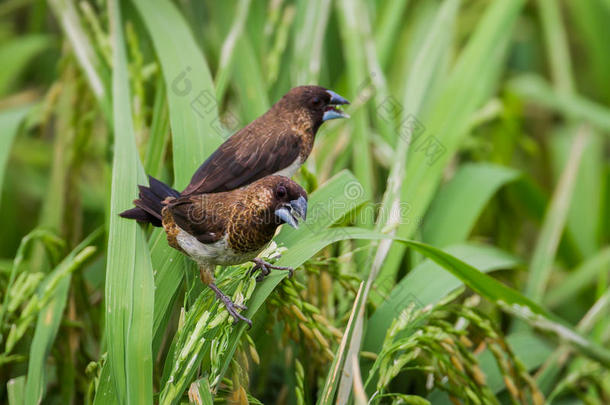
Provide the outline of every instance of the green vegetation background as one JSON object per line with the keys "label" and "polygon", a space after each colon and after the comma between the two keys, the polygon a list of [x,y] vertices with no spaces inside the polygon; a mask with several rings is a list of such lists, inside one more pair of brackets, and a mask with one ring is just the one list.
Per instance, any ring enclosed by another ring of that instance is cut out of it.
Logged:
{"label": "green vegetation background", "polygon": [[[0,4],[0,400],[10,404],[219,403],[301,404],[610,403],[610,338],[608,274],[610,267],[610,51],[610,0],[445,0],[441,1],[369,0],[176,1],[164,0],[6,0]],[[350,99],[350,119],[327,122],[319,132],[313,154],[295,178],[311,193],[309,221],[297,231],[282,229],[267,255],[283,254],[277,264],[299,267],[292,280],[277,272],[258,285],[246,265],[217,270],[218,283],[239,302],[244,302],[256,326],[235,325],[197,278],[192,263],[166,245],[163,233],[119,218],[117,213],[129,207],[147,173],[183,189],[195,169],[226,137],[267,110],[289,87],[318,83]]]}

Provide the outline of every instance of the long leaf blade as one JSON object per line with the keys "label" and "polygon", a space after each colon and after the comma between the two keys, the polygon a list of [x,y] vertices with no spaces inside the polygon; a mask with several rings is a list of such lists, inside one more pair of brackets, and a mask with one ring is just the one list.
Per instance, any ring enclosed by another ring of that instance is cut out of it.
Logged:
{"label": "long leaf blade", "polygon": [[116,0],[111,2],[109,10],[113,24],[114,51],[113,98],[114,131],[115,135],[108,249],[106,281],[106,335],[108,346],[108,366],[111,370],[110,376],[117,396],[114,400],[123,403],[152,403],[152,349],[153,295],[154,287],[149,253],[142,229],[135,221],[120,218],[118,214],[131,206],[138,182],[145,183],[145,177],[137,152],[133,127],[126,63],[126,53],[122,30],[120,3]]}

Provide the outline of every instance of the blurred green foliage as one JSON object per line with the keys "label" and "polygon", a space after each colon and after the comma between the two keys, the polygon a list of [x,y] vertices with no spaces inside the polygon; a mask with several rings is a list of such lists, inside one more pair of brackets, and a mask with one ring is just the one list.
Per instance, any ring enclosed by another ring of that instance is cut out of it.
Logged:
{"label": "blurred green foliage", "polygon": [[[60,403],[263,403],[267,404],[352,403],[473,403],[610,403],[609,343],[610,197],[610,52],[610,1],[553,0],[280,0],[264,1],[126,0],[7,0],[0,4],[0,400],[9,404]],[[195,169],[225,138],[267,110],[287,89],[300,84],[320,84],[352,100],[349,120],[326,122],[318,134],[314,151],[295,179],[310,191],[310,214],[301,230],[282,229],[266,256],[282,255],[277,263],[299,267],[293,280],[278,272],[257,285],[247,265],[216,270],[220,286],[246,305],[255,327],[236,326],[199,281],[190,261],[168,247],[162,232],[119,219],[116,213],[129,207],[146,172],[182,189]]]}

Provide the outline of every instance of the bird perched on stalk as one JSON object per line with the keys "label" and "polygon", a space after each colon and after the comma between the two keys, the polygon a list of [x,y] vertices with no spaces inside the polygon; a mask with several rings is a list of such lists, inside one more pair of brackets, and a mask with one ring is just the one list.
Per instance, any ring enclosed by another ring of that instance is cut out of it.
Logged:
{"label": "bird perched on stalk", "polygon": [[[287,177],[272,175],[258,180],[242,188],[230,191],[208,194],[193,194],[182,196],[160,181],[150,178],[150,187],[140,186],[139,199],[133,202],[156,219],[155,223],[161,223],[166,233],[169,245],[193,259],[199,266],[201,280],[212,289],[236,321],[242,320],[251,325],[251,321],[236,310],[246,308],[236,304],[216,286],[213,273],[216,265],[234,265],[254,261],[256,267],[261,269],[263,278],[272,269],[288,270],[292,273],[293,268],[274,266],[257,257],[272,239],[278,227],[284,223],[297,228],[300,219],[305,220],[307,209],[307,195],[304,189]],[[125,218],[128,211],[119,214]]]}
{"label": "bird perched on stalk", "polygon": [[[180,194],[184,196],[233,190],[272,174],[292,177],[307,158],[312,150],[316,133],[324,122],[333,119],[350,117],[336,106],[350,103],[335,92],[319,86],[300,86],[292,89],[277,102],[264,114],[226,140],[196,171],[189,184]],[[145,222],[155,223],[155,218],[140,207],[136,207],[125,213],[125,217]],[[173,189],[171,195],[179,193]]]}

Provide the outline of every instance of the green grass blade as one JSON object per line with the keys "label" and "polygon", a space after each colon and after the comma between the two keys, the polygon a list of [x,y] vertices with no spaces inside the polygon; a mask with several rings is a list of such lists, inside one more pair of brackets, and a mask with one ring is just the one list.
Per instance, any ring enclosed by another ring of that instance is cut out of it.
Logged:
{"label": "green grass blade", "polygon": [[169,137],[169,118],[165,84],[160,74],[156,84],[155,99],[153,107],[151,127],[144,164],[145,172],[155,177],[159,177],[162,169],[163,159],[166,149],[167,141]]}
{"label": "green grass blade", "polygon": [[320,70],[324,63],[323,58],[323,47],[325,43],[325,35],[330,12],[331,0],[325,0],[303,1],[299,1],[295,24],[294,43],[294,51],[292,64],[295,68],[292,74],[292,81],[295,85],[314,84],[319,83]]}
{"label": "green grass blade", "polygon": [[[24,237],[22,239],[17,250],[10,272],[6,286],[6,291],[10,291],[13,286],[17,275],[26,258],[27,249],[31,246],[34,241],[39,240],[43,242],[43,246],[47,249],[47,252],[52,252],[51,256],[58,256],[60,249],[64,247],[64,241],[51,232],[45,229],[40,229],[38,228],[33,230]],[[9,303],[9,294],[4,294],[4,295],[0,309],[0,325],[4,325],[4,321]],[[0,335],[0,341],[7,343],[6,342],[6,335]]]}
{"label": "green grass blade", "polygon": [[[37,404],[42,402],[45,385],[45,378],[46,360],[57,334],[68,296],[71,279],[71,273],[83,265],[85,261],[95,253],[96,249],[89,245],[103,234],[101,227],[88,237],[67,256],[46,278],[40,288],[39,295],[41,299],[48,288],[53,287],[52,297],[48,303],[40,310],[30,350],[25,396],[25,404]],[[56,281],[58,277],[62,277],[60,281]]]}
{"label": "green grass blade", "polygon": [[117,403],[117,396],[115,387],[113,383],[111,375],[112,371],[110,367],[104,366],[101,371],[99,380],[99,384],[96,390],[93,405],[111,405]]}
{"label": "green grass blade", "polygon": [[534,326],[542,330],[554,333],[568,344],[574,346],[584,354],[606,366],[610,366],[610,351],[589,340],[570,327],[566,323],[550,313],[537,304],[515,290],[484,274],[473,267],[446,253],[431,246],[414,241],[402,240],[401,241],[437,263],[457,277],[478,294],[495,303],[505,310]]}
{"label": "green grass blade", "polygon": [[[420,216],[425,210],[446,163],[457,148],[459,142],[466,133],[471,116],[492,90],[501,68],[500,63],[504,58],[506,47],[508,36],[524,2],[520,1],[502,1],[491,3],[473,35],[461,55],[431,113],[424,120],[427,133],[438,134],[438,140],[446,150],[439,159],[430,163],[428,154],[411,149],[407,166],[407,184],[402,200],[413,205],[415,217]],[[417,225],[415,221],[400,228],[398,235],[409,235],[414,231]],[[484,70],[474,72],[471,66],[485,66]],[[468,101],[464,103],[463,96],[466,92],[470,94]]]}
{"label": "green grass blade", "polygon": [[[259,63],[249,38],[244,36],[237,41],[236,50],[240,56],[239,63],[233,63],[233,77],[235,80],[235,87],[241,101],[241,116],[244,120],[244,124],[254,120],[266,112],[270,106],[270,101],[267,95],[266,83]],[[233,133],[242,127],[238,121],[235,113],[228,111],[234,121],[230,129]]]}
{"label": "green grass blade", "polygon": [[8,405],[23,405],[25,400],[25,383],[26,377],[24,376],[14,378],[10,379],[7,383],[7,387]]}
{"label": "green grass blade", "polygon": [[288,246],[289,248],[278,261],[278,265],[285,266],[291,266],[295,267],[302,264],[326,246],[339,241],[348,239],[359,240],[370,240],[368,239],[378,240],[387,238],[387,236],[381,237],[382,234],[375,233],[376,237],[372,238],[368,236],[373,235],[361,228],[341,227],[333,227],[315,232],[299,240],[297,244]]}
{"label": "green grass blade", "polygon": [[589,135],[588,129],[582,128],[573,143],[570,154],[570,159],[563,172],[546,213],[531,261],[525,291],[525,295],[539,303],[543,298],[554,259],[566,221],[573,192],[577,173],[580,165],[583,151]]}
{"label": "green grass blade", "polygon": [[[408,74],[408,79],[403,98],[404,108],[400,119],[407,119],[407,114],[412,114],[410,125],[406,127],[406,132],[397,137],[395,158],[391,168],[382,202],[382,208],[377,219],[377,230],[390,230],[389,234],[394,235],[401,221],[401,215],[390,215],[399,210],[401,202],[401,194],[405,184],[406,167],[407,161],[406,156],[411,142],[411,138],[418,129],[414,120],[420,113],[427,93],[435,81],[435,74],[442,59],[450,47],[453,29],[460,1],[456,0],[446,0],[436,14],[420,45]],[[380,242],[376,252],[371,275],[376,276],[385,260],[392,260],[392,257],[387,257],[392,241],[388,239]],[[402,254],[403,248],[393,247],[401,251],[393,257],[398,262]],[[386,293],[388,293],[392,286],[388,285]]]}
{"label": "green grass blade", "polygon": [[576,295],[580,292],[587,286],[593,284],[599,275],[603,273],[607,274],[610,268],[610,247],[606,247],[598,252],[582,263],[576,268],[570,272],[568,276],[550,290],[545,297],[545,305],[552,308],[564,303],[569,302],[574,299]]}
{"label": "green grass blade", "polygon": [[51,45],[51,37],[45,35],[33,34],[31,35],[26,35],[4,42],[0,47],[0,59],[9,63],[3,63],[0,72],[0,95],[5,95],[18,80],[19,76],[30,61],[38,54]]}
{"label": "green grass blade", "polygon": [[387,63],[388,59],[397,41],[396,37],[400,28],[401,22],[403,22],[404,12],[409,2],[408,0],[389,0],[378,6],[382,10],[379,10],[379,15],[376,23],[375,42],[377,46],[377,52],[380,64],[383,68]]}
{"label": "green grass blade", "polygon": [[3,181],[7,162],[10,153],[13,140],[16,136],[20,125],[23,119],[31,108],[32,107],[28,105],[0,112],[0,133],[4,134],[0,138],[0,192],[2,189]]}
{"label": "green grass blade", "polygon": [[567,36],[561,19],[560,4],[553,0],[538,0],[538,5],[541,16],[543,31],[545,39],[547,51],[550,61],[550,66],[556,89],[561,92],[572,93],[574,89],[571,61],[568,47]]}
{"label": "green grass blade", "polygon": [[[446,1],[440,9],[435,18],[433,26],[429,31],[414,64],[411,68],[413,75],[407,83],[404,99],[404,103],[397,117],[385,117],[403,122],[402,127],[397,128],[398,133],[396,151],[383,203],[382,215],[377,219],[377,229],[384,227],[393,231],[397,224],[393,222],[401,220],[401,215],[391,215],[400,210],[398,197],[404,182],[407,150],[410,142],[409,124],[404,124],[404,120],[412,119],[419,112],[427,90],[433,81],[433,74],[437,69],[439,59],[443,57],[448,47],[452,33],[452,26],[460,1]],[[391,242],[387,240],[381,242],[367,281],[364,303],[368,301],[368,294],[379,272]],[[351,360],[356,357],[361,344],[364,322],[360,317],[355,327],[355,335],[348,353],[348,368],[351,368]],[[339,395],[348,398],[352,383],[351,373],[347,373],[342,378]],[[362,32],[368,26],[368,22],[362,13],[353,13],[361,19],[358,24]],[[384,115],[384,104],[377,104],[379,100],[374,100],[378,106],[377,112],[379,116]],[[356,151],[355,156],[362,156],[362,151]],[[357,125],[366,125],[364,121]],[[368,40],[364,35],[361,40]],[[432,47],[433,40],[437,40]]]}
{"label": "green grass blade", "polygon": [[193,262],[168,245],[165,234],[161,229],[152,234],[150,241],[151,245],[151,257],[155,272],[155,283],[156,287],[155,294],[154,311],[153,334],[153,348],[155,355],[158,353],[161,343],[171,311],[172,306],[177,296],[178,290],[183,280],[185,272],[190,271],[195,271]]}
{"label": "green grass blade", "polygon": [[[346,67],[347,73],[347,81],[350,94],[356,95],[363,84],[368,82],[369,78],[364,50],[362,44],[365,39],[362,27],[368,17],[366,13],[367,8],[359,1],[353,2],[346,0],[339,0],[337,4],[337,13],[343,46],[347,61]],[[360,108],[352,113],[347,125],[350,126],[352,155],[353,162],[352,166],[354,174],[361,184],[367,197],[371,196],[373,191],[373,172],[372,157],[370,153],[370,143],[368,127],[369,119],[366,109]]]}
{"label": "green grass blade", "polygon": [[[359,289],[353,304],[351,313],[339,347],[338,347],[331,365],[317,404],[322,405],[329,405],[335,403],[334,398],[340,383],[350,346],[350,342],[356,325],[356,317],[364,317],[364,282],[361,282]],[[347,398],[337,398],[337,404],[343,404],[347,403]]]}
{"label": "green grass blade", "polygon": [[[228,34],[222,46],[218,69],[216,76],[216,94],[219,101],[223,99],[227,86],[231,71],[234,65],[234,56],[236,52],[236,43],[242,38],[242,34],[245,22],[247,18],[251,2],[251,0],[240,0],[231,29]],[[240,64],[244,63],[240,59]]]}
{"label": "green grass blade", "polygon": [[[373,92],[373,98],[366,103],[370,106],[377,106],[377,111],[391,97],[387,78],[382,68],[382,63],[379,58],[377,48],[374,39],[373,29],[366,13],[359,13],[358,25],[362,33],[362,38],[364,51],[367,67],[369,74],[360,85],[357,91],[360,92],[359,96],[365,99],[368,92]],[[397,121],[392,116],[388,119],[380,114],[371,114],[371,125],[377,127],[381,137],[373,136],[371,140],[372,145],[379,150],[386,149],[388,158],[393,154],[390,145],[395,144]]]}
{"label": "green grass blade", "polygon": [[610,109],[606,106],[592,101],[579,95],[566,94],[553,91],[547,82],[539,76],[527,74],[519,76],[509,81],[507,85],[510,91],[527,100],[558,112],[589,123],[606,132],[610,131]]}
{"label": "green grass blade", "polygon": [[[592,132],[586,143],[575,183],[571,206],[568,215],[567,226],[582,258],[586,258],[599,251],[600,244],[599,239],[601,227],[602,209],[603,180],[604,140],[601,134]],[[566,130],[556,131],[551,141],[551,161],[553,165],[553,171],[556,180],[560,177],[562,170],[568,164],[570,157],[570,148],[577,133],[571,127]]]}
{"label": "green grass blade", "polygon": [[112,120],[111,102],[108,96],[109,82],[109,76],[103,67],[102,63],[99,56],[96,52],[92,42],[86,33],[83,23],[73,2],[64,0],[49,0],[50,9],[53,11],[73,49],[77,60],[87,79],[89,86],[99,103],[108,121]]}
{"label": "green grass blade", "polygon": [[427,214],[423,230],[423,239],[428,243],[437,246],[445,246],[465,240],[485,206],[500,187],[518,178],[518,172],[510,168],[484,163],[480,164],[467,164],[463,165],[449,183],[443,186],[433,201]]}
{"label": "green grass blade", "polygon": [[213,399],[211,390],[210,385],[208,379],[204,377],[193,383],[189,391],[189,399],[196,404],[201,405],[213,405]]}
{"label": "green grass blade", "polygon": [[[417,306],[424,306],[437,303],[449,293],[464,284],[459,279],[447,272],[440,266],[428,259],[417,266],[395,286],[387,297],[379,296],[378,300],[382,303],[370,317],[367,323],[367,331],[363,340],[363,350],[372,352],[376,352],[381,348],[386,331],[395,317],[409,304],[416,300]],[[485,273],[496,270],[513,268],[520,262],[516,258],[505,252],[490,246],[467,244],[451,245],[443,250]],[[377,291],[372,291],[371,297],[378,295]]]}
{"label": "green grass blade", "polygon": [[[399,224],[396,235],[402,238],[412,237],[429,205],[447,163],[457,150],[461,140],[468,133],[471,116],[493,90],[501,70],[512,28],[524,3],[523,1],[499,1],[488,4],[486,11],[465,48],[460,55],[442,90],[432,102],[431,112],[420,119],[423,124],[425,131],[419,134],[419,138],[410,149],[406,169],[406,174],[401,193],[401,202],[409,204],[410,208],[408,223]],[[404,249],[394,244],[388,255],[395,259],[384,264],[380,274],[390,278],[396,274]],[[471,66],[484,66],[484,69],[473,70]],[[463,94],[470,94],[465,100]],[[429,148],[434,152],[430,155]]]}
{"label": "green grass blade", "polygon": [[125,47],[119,1],[111,1],[109,9],[113,28],[114,50],[113,107],[115,143],[114,152],[106,281],[106,335],[108,351],[107,365],[111,370],[110,376],[117,396],[114,400],[123,403],[152,403],[152,335],[154,286],[149,252],[142,229],[136,222],[118,217],[120,212],[131,207],[138,185],[147,183],[137,152],[132,121]]}
{"label": "green grass blade", "polygon": [[606,23],[610,17],[610,1],[606,0],[596,0],[584,2],[566,2],[565,5],[568,12],[574,23],[574,37],[582,40],[578,42],[583,49],[589,63],[587,63],[587,72],[591,73],[582,78],[592,80],[586,83],[606,104],[610,103],[610,88],[607,86],[597,86],[593,83],[603,83],[608,71],[610,71],[610,55],[607,51],[607,44],[610,39],[610,26]]}
{"label": "green grass blade", "polygon": [[222,142],[223,131],[219,122],[215,88],[207,63],[193,36],[184,18],[172,2],[165,0],[133,0],[153,41],[156,54],[159,59],[166,85],[172,134],[175,187],[180,190],[186,187],[192,175],[200,165]]}

